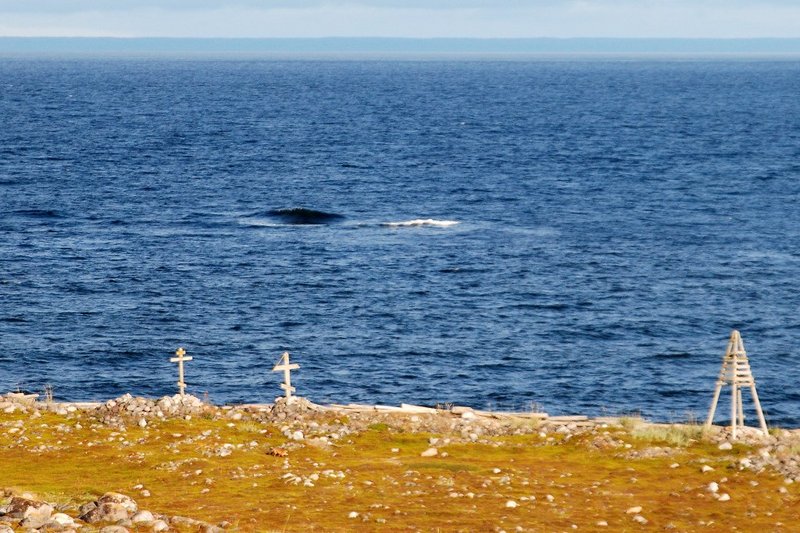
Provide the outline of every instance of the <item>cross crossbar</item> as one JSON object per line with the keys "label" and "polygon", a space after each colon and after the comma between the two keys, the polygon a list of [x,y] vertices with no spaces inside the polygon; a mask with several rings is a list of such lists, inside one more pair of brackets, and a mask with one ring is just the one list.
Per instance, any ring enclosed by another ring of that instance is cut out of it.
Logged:
{"label": "cross crossbar", "polygon": [[273,372],[278,372],[283,371],[284,375],[284,381],[280,386],[285,392],[287,400],[292,397],[292,392],[297,391],[291,384],[291,370],[295,370],[300,368],[300,364],[292,363],[290,361],[290,356],[289,352],[284,352],[278,362],[273,368]]}

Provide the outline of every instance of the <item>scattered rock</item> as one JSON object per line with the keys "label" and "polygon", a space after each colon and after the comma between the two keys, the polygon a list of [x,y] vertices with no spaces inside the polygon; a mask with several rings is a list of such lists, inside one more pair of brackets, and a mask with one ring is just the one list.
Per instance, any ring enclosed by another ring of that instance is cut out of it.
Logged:
{"label": "scattered rock", "polygon": [[431,447],[424,451],[420,454],[422,457],[432,457],[438,455],[438,449],[434,447]]}
{"label": "scattered rock", "polygon": [[160,532],[169,530],[169,526],[165,521],[161,520],[157,520],[150,526],[153,532],[158,533]]}
{"label": "scattered rock", "polygon": [[19,523],[22,528],[36,529],[40,528],[49,522],[50,522],[53,511],[53,507],[47,504],[43,504],[38,507],[29,506],[24,513],[23,520]]}
{"label": "scattered rock", "polygon": [[119,525],[110,525],[104,527],[100,529],[99,533],[130,533],[129,529],[123,526]]}
{"label": "scattered rock", "polygon": [[131,514],[137,513],[138,507],[137,503],[131,498],[125,495],[112,492],[108,492],[91,505],[86,505],[81,508],[82,514],[78,517],[87,523],[108,522],[116,522],[129,519]]}
{"label": "scattered rock", "polygon": [[135,524],[138,523],[149,522],[153,522],[155,519],[154,515],[150,511],[144,510],[138,512],[131,517],[131,521]]}
{"label": "scattered rock", "polygon": [[73,526],[75,523],[73,518],[63,513],[56,513],[51,517],[51,521],[61,526],[65,527],[69,526]]}

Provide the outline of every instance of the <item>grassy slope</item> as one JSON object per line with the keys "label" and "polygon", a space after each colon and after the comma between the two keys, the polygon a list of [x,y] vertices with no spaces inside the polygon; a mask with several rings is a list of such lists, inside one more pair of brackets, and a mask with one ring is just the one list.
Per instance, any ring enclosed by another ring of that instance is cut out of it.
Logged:
{"label": "grassy slope", "polygon": [[[784,479],[771,473],[758,474],[733,468],[736,458],[752,451],[737,445],[730,451],[720,451],[713,445],[701,442],[675,447],[669,456],[641,459],[625,458],[626,453],[664,443],[650,441],[659,434],[634,434],[621,428],[608,428],[611,436],[634,447],[597,448],[588,434],[563,443],[534,436],[496,438],[493,444],[456,444],[439,447],[448,457],[420,458],[430,435],[401,433],[381,425],[325,449],[309,446],[290,449],[287,469],[282,458],[267,455],[269,447],[287,443],[274,426],[202,419],[167,421],[145,429],[135,427],[122,434],[109,427],[91,427],[92,421],[84,416],[69,418],[48,414],[30,421],[17,414],[0,414],[0,486],[36,493],[43,498],[74,507],[110,490],[129,494],[148,510],[218,522],[226,519],[243,531],[396,531],[400,530],[469,531],[513,530],[518,526],[534,531],[598,530],[597,521],[606,520],[609,531],[661,530],[670,523],[680,531],[781,530],[780,522],[790,531],[795,523],[799,491],[791,484],[787,493],[778,492]],[[289,484],[280,478],[287,472],[306,477],[329,469],[346,472],[343,480],[322,475],[311,487]],[[201,452],[225,444],[247,444],[227,457],[207,456]],[[709,482],[722,480],[719,491],[729,493],[732,501],[717,502],[705,489]],[[625,510],[639,505],[648,524],[638,525]],[[24,432],[8,433],[8,428],[18,420],[25,420]],[[140,483],[153,494],[145,499],[132,487]],[[32,450],[40,443],[57,448],[39,453]],[[701,472],[702,463],[715,467],[713,472]],[[516,508],[505,507],[510,498],[520,505]],[[347,518],[351,510],[359,513],[358,519]],[[70,432],[58,431],[58,426],[71,428]],[[20,434],[29,440],[19,445]]]}

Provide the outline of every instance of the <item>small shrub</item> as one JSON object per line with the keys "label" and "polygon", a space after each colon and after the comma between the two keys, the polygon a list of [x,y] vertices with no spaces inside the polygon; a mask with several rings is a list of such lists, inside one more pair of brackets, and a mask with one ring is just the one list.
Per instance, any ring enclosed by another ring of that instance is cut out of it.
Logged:
{"label": "small shrub", "polygon": [[631,436],[636,439],[651,442],[664,442],[676,446],[685,446],[703,437],[703,427],[698,425],[683,425],[665,426],[645,425],[641,424],[631,430]]}

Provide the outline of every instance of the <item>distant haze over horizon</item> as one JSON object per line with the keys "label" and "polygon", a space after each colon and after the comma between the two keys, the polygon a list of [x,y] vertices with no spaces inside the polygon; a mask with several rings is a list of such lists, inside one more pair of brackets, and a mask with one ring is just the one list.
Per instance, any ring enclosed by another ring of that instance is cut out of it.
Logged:
{"label": "distant haze over horizon", "polygon": [[481,38],[599,38],[800,38],[800,3],[792,0],[115,0],[0,0],[0,36],[17,37],[75,36],[82,37],[303,38],[336,37]]}
{"label": "distant haze over horizon", "polygon": [[101,54],[105,53],[134,54],[236,54],[283,53],[342,54],[549,54],[604,54],[689,55],[693,54],[710,55],[795,55],[800,54],[800,39],[634,39],[588,38],[558,39],[550,38],[528,39],[481,39],[459,38],[418,39],[408,38],[280,38],[274,39],[226,38],[140,38],[0,37],[0,53],[23,54]]}

